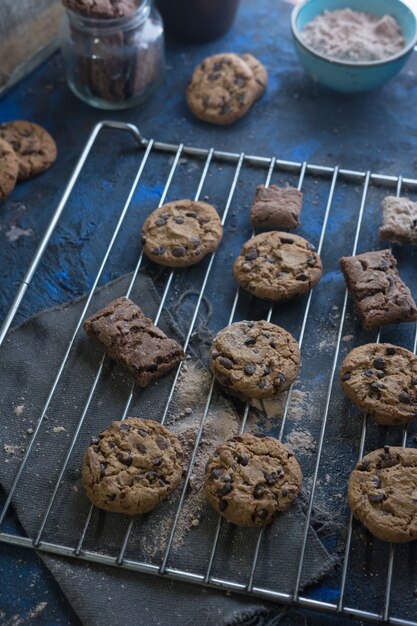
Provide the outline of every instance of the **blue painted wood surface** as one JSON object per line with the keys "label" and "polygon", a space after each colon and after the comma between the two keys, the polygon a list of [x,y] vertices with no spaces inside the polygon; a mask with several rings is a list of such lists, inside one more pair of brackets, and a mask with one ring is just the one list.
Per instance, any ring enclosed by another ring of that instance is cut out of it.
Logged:
{"label": "blue painted wood surface", "polygon": [[[399,77],[377,92],[349,97],[338,95],[317,87],[303,74],[295,55],[289,27],[289,5],[275,0],[243,0],[235,26],[222,40],[202,46],[185,46],[169,41],[167,56],[167,75],[165,83],[149,102],[140,108],[117,113],[100,112],[78,101],[66,86],[61,56],[57,54],[15,88],[0,101],[0,120],[29,119],[45,126],[57,140],[59,155],[57,163],[44,175],[20,185],[0,208],[0,320],[5,314],[90,131],[95,123],[104,118],[128,121],[138,125],[145,136],[171,142],[181,141],[194,145],[276,156],[287,159],[364,169],[414,177],[417,173],[417,117],[415,112],[417,59],[416,54]],[[268,68],[269,80],[267,93],[244,119],[229,128],[215,127],[195,120],[186,108],[183,93],[193,68],[203,57],[219,51],[248,51],[256,55]],[[44,624],[78,624],[77,620],[34,555],[5,546],[0,546],[0,623],[6,624],[17,613],[25,619],[32,608],[41,602],[48,601],[38,621]],[[65,243],[73,253],[60,260],[58,272],[51,273],[45,267],[38,287],[29,304],[24,303],[20,319],[46,307],[66,301],[85,292],[92,278],[82,269],[88,265],[83,244],[92,230],[100,229],[100,215],[95,205],[83,202],[81,195],[73,212],[66,220],[66,227],[55,234],[53,245],[58,257],[61,243]],[[344,624],[345,620],[321,616],[310,623]],[[115,181],[111,170],[101,182],[103,191]],[[117,262],[105,278],[110,279],[118,273]]]}

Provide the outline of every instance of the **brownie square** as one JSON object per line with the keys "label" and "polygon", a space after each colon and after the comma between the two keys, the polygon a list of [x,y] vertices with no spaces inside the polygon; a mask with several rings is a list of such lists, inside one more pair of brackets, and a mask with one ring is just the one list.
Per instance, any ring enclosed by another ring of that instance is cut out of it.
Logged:
{"label": "brownie square", "polygon": [[84,321],[83,327],[86,333],[100,342],[109,356],[126,367],[132,374],[139,387],[145,387],[154,380],[161,377],[184,358],[184,354],[180,345],[174,340],[167,337],[164,332],[154,325],[151,320],[144,315],[139,307],[127,298],[122,297],[115,300],[89,318]]}
{"label": "brownie square", "polygon": [[405,197],[386,196],[382,202],[383,216],[382,225],[379,231],[380,239],[390,241],[397,243],[408,243],[417,244],[417,202],[413,202]]}
{"label": "brownie square", "polygon": [[274,185],[267,187],[261,185],[256,188],[254,200],[250,212],[250,223],[255,227],[272,227],[294,228],[298,226],[302,203],[302,194],[298,189],[291,187],[280,188]]}
{"label": "brownie square", "polygon": [[390,323],[409,322],[417,320],[417,307],[407,286],[402,282],[397,269],[397,261],[389,250],[384,250],[364,253],[353,257],[341,257],[340,265],[345,278],[348,290],[353,298],[364,328],[368,330],[375,329],[381,325]]}

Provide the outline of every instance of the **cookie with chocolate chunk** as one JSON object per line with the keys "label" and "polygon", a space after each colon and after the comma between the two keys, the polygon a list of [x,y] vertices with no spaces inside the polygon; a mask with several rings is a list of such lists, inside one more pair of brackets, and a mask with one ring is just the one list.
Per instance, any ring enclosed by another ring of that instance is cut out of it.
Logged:
{"label": "cookie with chocolate chunk", "polygon": [[217,512],[229,521],[239,526],[258,527],[269,525],[277,513],[286,510],[299,493],[302,477],[301,469],[292,452],[275,438],[254,435],[247,433],[231,438],[219,446],[207,462],[204,489],[210,503]]}
{"label": "cookie with chocolate chunk", "polygon": [[133,515],[147,513],[159,505],[179,484],[181,479],[183,452],[179,441],[167,428],[152,420],[129,417],[122,421],[115,421],[106,429],[93,439],[84,456],[82,468],[82,482],[87,496],[94,505],[103,510]]}
{"label": "cookie with chocolate chunk", "polygon": [[17,181],[19,168],[17,156],[10,144],[0,138],[0,202],[8,196],[14,188]]}
{"label": "cookie with chocolate chunk", "polygon": [[340,369],[340,378],[343,391],[352,402],[365,413],[369,414],[376,422],[385,425],[394,425],[405,424],[417,418],[417,356],[407,349],[387,343],[371,343],[354,348],[345,358]]}
{"label": "cookie with chocolate chunk", "polygon": [[354,516],[374,535],[380,539],[397,543],[409,542],[417,539],[417,450],[403,447],[387,447],[376,450],[363,457],[351,474],[348,487],[348,502]]}
{"label": "cookie with chocolate chunk", "polygon": [[375,329],[384,324],[404,322],[409,322],[417,320],[417,307],[409,289],[401,279],[397,267],[397,262],[389,249],[377,251],[367,252],[351,257],[341,257],[340,262],[341,269],[344,275],[347,287],[354,301],[356,309],[361,319],[363,327],[367,330]]}
{"label": "cookie with chocolate chunk", "polygon": [[243,117],[252,105],[261,96],[261,87],[255,76],[254,72],[245,60],[235,53],[223,53],[206,58],[194,71],[186,92],[187,103],[192,113],[201,120],[221,125],[228,125]]}
{"label": "cookie with chocolate chunk", "polygon": [[151,213],[145,221],[142,230],[143,251],[151,260],[160,265],[172,267],[185,267],[193,265],[200,261],[208,254],[216,250],[222,238],[223,230],[220,218],[215,208],[205,202],[189,200],[178,200],[163,205]]}
{"label": "cookie with chocolate chunk", "polygon": [[221,385],[247,398],[267,398],[284,391],[294,382],[298,371],[300,360],[300,353],[298,344],[291,334],[281,327],[266,321],[244,321],[233,323],[219,332],[214,339],[210,351],[210,366],[218,381]]}
{"label": "cookie with chocolate chunk", "polygon": [[274,184],[268,187],[259,184],[256,189],[255,197],[250,212],[250,222],[254,227],[263,228],[296,228],[300,222],[299,218],[302,204],[302,194],[298,189],[291,187],[280,188]]}
{"label": "cookie with chocolate chunk", "polygon": [[108,356],[128,369],[140,387],[145,387],[171,370],[184,358],[183,348],[174,340],[170,338],[160,329],[152,324],[151,319],[146,317],[137,305],[127,298],[121,297],[111,302],[105,307],[84,321],[83,328],[86,333],[101,343]]}
{"label": "cookie with chocolate chunk", "polygon": [[12,147],[17,156],[19,167],[18,178],[19,182],[33,177],[49,168],[56,159],[57,155],[56,145],[50,134],[43,128],[35,123],[24,121],[16,121],[0,124],[0,138],[8,142]]}
{"label": "cookie with chocolate chunk", "polygon": [[413,202],[409,199],[405,197],[386,196],[382,202],[383,216],[382,224],[379,233],[381,239],[400,244],[406,243],[413,244],[417,244],[417,202]]}
{"label": "cookie with chocolate chunk", "polygon": [[245,61],[252,71],[257,85],[256,99],[259,99],[263,94],[266,88],[267,84],[268,77],[266,69],[263,65],[257,58],[252,55],[248,53],[245,53],[238,56]]}
{"label": "cookie with chocolate chunk", "polygon": [[252,238],[244,244],[238,257],[233,265],[233,275],[241,287],[259,298],[275,301],[287,300],[298,295],[306,293],[319,282],[322,272],[322,264],[319,256],[315,251],[314,246],[300,236],[277,231],[262,233]]}

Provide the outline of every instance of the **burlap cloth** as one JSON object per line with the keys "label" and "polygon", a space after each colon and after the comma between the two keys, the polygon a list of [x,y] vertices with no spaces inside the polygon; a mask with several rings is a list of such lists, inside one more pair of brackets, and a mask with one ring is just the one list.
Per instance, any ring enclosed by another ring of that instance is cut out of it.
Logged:
{"label": "burlap cloth", "polygon": [[[80,330],[13,498],[13,506],[28,536],[35,537],[76,429],[79,433],[45,527],[41,540],[76,547],[90,507],[80,485],[80,467],[83,453],[92,435],[123,415],[132,379],[120,368],[106,358],[101,376],[81,426],[80,419],[103,352]],[[263,609],[261,601],[119,569],[39,553],[84,624],[95,626],[125,624],[192,625],[209,626],[230,623],[269,623],[270,612]],[[10,489],[24,449],[31,437],[85,301],[82,297],[61,307],[46,310],[28,320],[11,332],[0,350],[1,411],[0,416],[0,482],[6,492]],[[205,574],[218,516],[205,502],[201,487],[201,480],[207,455],[215,444],[238,430],[239,418],[231,403],[215,390],[183,513],[180,518],[168,565]],[[280,591],[291,591],[296,576],[298,555],[304,524],[303,502],[301,497],[288,512],[283,514],[265,531],[254,583]],[[179,435],[189,455],[202,415],[210,376],[204,366],[208,335],[196,331],[191,344],[192,359],[187,362],[170,407],[168,425]],[[135,521],[125,557],[160,564],[180,494],[181,488],[156,511]],[[236,528],[224,521],[212,573],[243,583],[247,582],[257,537],[257,530]],[[94,510],[83,547],[117,557],[128,523],[125,517]],[[143,391],[136,391],[128,414],[159,419],[172,383],[171,374]],[[334,560],[325,549],[314,530],[310,528],[302,580],[303,588],[321,579],[334,566]],[[141,273],[130,296],[152,318],[158,309],[159,297],[150,279]],[[97,290],[89,309],[91,313],[125,292],[131,276],[126,276]],[[170,335],[182,341],[186,328],[175,325],[169,311],[164,311],[159,324]],[[203,328],[207,311],[203,302],[197,326]],[[175,320],[189,319],[176,310]],[[250,420],[247,428],[256,429],[259,425]]]}

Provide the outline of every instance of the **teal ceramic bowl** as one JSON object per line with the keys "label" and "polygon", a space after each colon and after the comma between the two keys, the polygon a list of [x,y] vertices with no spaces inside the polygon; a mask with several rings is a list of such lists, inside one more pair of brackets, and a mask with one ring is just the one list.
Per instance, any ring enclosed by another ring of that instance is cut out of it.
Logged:
{"label": "teal ceramic bowl", "polygon": [[[411,10],[400,0],[308,0],[294,8],[291,18],[291,26],[297,53],[300,61],[307,73],[318,83],[334,90],[344,93],[352,93],[370,90],[378,87],[395,76],[402,68],[411,54],[417,41],[417,20]],[[379,17],[388,14],[394,17],[401,27],[406,44],[401,52],[384,60],[360,63],[347,62],[330,59],[305,44],[300,37],[300,33],[309,22],[325,10],[334,10],[348,8],[359,11],[371,13]]]}

